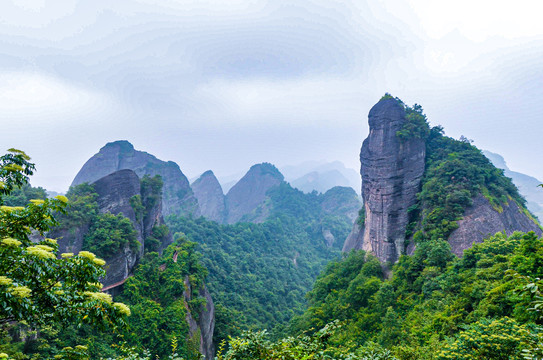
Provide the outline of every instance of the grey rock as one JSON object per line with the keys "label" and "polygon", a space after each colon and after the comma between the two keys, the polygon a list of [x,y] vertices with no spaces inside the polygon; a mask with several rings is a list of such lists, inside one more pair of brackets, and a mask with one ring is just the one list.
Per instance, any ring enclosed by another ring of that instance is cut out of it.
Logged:
{"label": "grey rock", "polygon": [[193,339],[197,337],[200,345],[199,348],[200,353],[207,359],[214,359],[215,347],[213,341],[213,337],[215,322],[215,309],[213,301],[207,288],[204,284],[197,290],[197,295],[205,299],[206,303],[199,312],[196,320],[192,313],[188,304],[194,298],[194,291],[187,275],[184,280],[185,288],[186,289],[183,293],[185,307],[187,311],[186,320],[189,326],[189,338]]}
{"label": "grey rock", "polygon": [[348,252],[352,250],[361,250],[363,246],[364,232],[364,226],[359,224],[355,222],[351,231],[344,243],[342,250],[342,252]]}
{"label": "grey rock", "polygon": [[268,190],[280,184],[284,179],[282,174],[278,171],[276,167],[268,163],[263,163],[252,166],[245,176],[236,183],[230,190],[226,196],[226,208],[227,214],[226,219],[226,223],[230,224],[238,222],[247,215],[251,214],[260,207],[261,213],[255,215],[251,220],[254,222],[260,222],[267,217],[269,210],[267,207],[261,207],[267,198],[266,194]]}
{"label": "grey rock", "polygon": [[194,195],[187,179],[177,164],[171,161],[167,162],[157,159],[156,157],[145,152],[135,150],[131,143],[127,141],[117,141],[106,144],[98,153],[93,156],[85,163],[72,182],[72,186],[81,184],[85,182],[91,183],[107,175],[122,169],[132,169],[140,178],[147,174],[151,176],[160,175],[164,183],[163,190],[163,208],[164,216],[171,214],[179,214],[183,215],[190,214],[199,215],[197,200]]}
{"label": "grey rock", "polygon": [[[404,108],[394,99],[386,99],[377,103],[369,112],[369,134],[363,143],[360,155],[362,183],[362,193],[366,214],[363,238],[362,249],[372,252],[377,258],[384,262],[395,262],[405,249],[405,232],[408,222],[407,209],[416,203],[416,195],[420,189],[421,180],[425,169],[425,144],[423,140],[415,138],[402,141],[396,136],[396,132],[400,130],[406,121]],[[360,247],[359,243],[354,247]]]}
{"label": "grey rock", "polygon": [[210,220],[222,223],[225,221],[226,212],[225,199],[221,186],[219,182],[211,170],[204,173],[195,181],[191,184],[191,186],[198,203],[201,215]]}
{"label": "grey rock", "polygon": [[503,207],[503,212],[496,211],[485,197],[480,195],[473,199],[473,204],[468,208],[464,214],[463,219],[458,221],[459,227],[450,234],[448,241],[451,246],[452,252],[458,256],[462,256],[464,250],[471,247],[475,243],[479,243],[498,232],[504,231],[509,235],[516,231],[521,231],[525,232],[534,231],[540,236],[542,232],[538,225],[524,213],[515,202],[511,201]]}
{"label": "grey rock", "polygon": [[106,259],[106,277],[102,281],[105,287],[124,281],[129,276],[137,261],[143,253],[144,243],[143,227],[141,223],[136,220],[136,216],[134,211],[130,204],[130,198],[140,194],[140,181],[138,176],[131,170],[126,169],[115,172],[100,179],[93,184],[95,190],[98,195],[97,201],[100,213],[110,213],[114,215],[121,214],[130,220],[136,230],[137,238],[140,245],[138,252],[134,252],[127,246],[120,254],[114,254],[109,258]]}
{"label": "grey rock", "polygon": [[323,229],[322,232],[322,234],[325,240],[327,247],[332,247],[336,240],[334,236],[329,229]]}
{"label": "grey rock", "polygon": [[[162,214],[162,203],[160,199],[153,207],[147,210],[142,219],[138,219],[130,203],[132,197],[138,195],[142,196],[141,192],[140,179],[133,170],[123,169],[103,177],[92,184],[97,195],[98,211],[102,213],[121,214],[130,220],[136,231],[136,236],[139,243],[139,251],[133,251],[128,246],[119,253],[111,255],[106,261],[106,276],[102,281],[105,287],[121,283],[130,275],[137,262],[143,255],[145,240],[152,232],[152,228],[156,225],[164,225],[164,220]],[[70,252],[77,253],[83,249],[84,239],[89,230],[90,223],[84,223],[72,228],[56,228],[48,236],[59,239],[58,243],[60,252]],[[174,241],[170,234],[161,245],[161,250]]]}

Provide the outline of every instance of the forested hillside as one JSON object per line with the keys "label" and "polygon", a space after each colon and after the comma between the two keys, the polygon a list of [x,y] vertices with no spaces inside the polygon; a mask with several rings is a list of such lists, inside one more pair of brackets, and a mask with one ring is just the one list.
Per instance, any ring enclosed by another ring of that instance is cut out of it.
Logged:
{"label": "forested hillside", "polygon": [[[216,344],[229,335],[237,335],[243,329],[268,329],[279,335],[293,315],[301,313],[305,306],[305,295],[327,262],[338,257],[342,244],[339,239],[345,239],[352,225],[342,213],[341,204],[352,204],[352,198],[357,199],[353,189],[339,188],[328,194],[305,194],[284,183],[267,192],[272,202],[268,205],[272,212],[264,223],[239,223],[231,225],[223,225],[203,219],[170,216],[167,221],[173,233],[184,233],[189,240],[199,243],[198,249],[202,254],[202,261],[209,272],[206,282],[216,304]],[[338,244],[328,244],[323,236],[323,229],[327,230],[338,240]]]}
{"label": "forested hillside", "polygon": [[[409,107],[387,94],[370,112],[370,133],[361,150],[364,207],[350,187],[335,187],[324,193],[305,193],[290,186],[271,163],[256,164],[225,198],[211,171],[196,182],[195,200],[207,199],[203,214],[216,216],[218,222],[181,212],[162,218],[162,177],[139,176],[131,169],[119,169],[93,182],[73,186],[65,196],[47,199],[45,190],[27,185],[35,167],[23,152],[15,150],[0,158],[0,269],[1,339],[0,356],[16,359],[203,359],[231,360],[260,359],[380,359],[415,360],[476,359],[542,359],[543,322],[539,309],[542,303],[543,245],[540,226],[525,206],[525,201],[511,181],[466,139],[456,140],[446,136],[440,125],[431,128],[420,106]],[[225,222],[225,213],[236,215]]]}
{"label": "forested hillside", "polygon": [[[287,357],[298,351],[323,359],[325,354],[337,359],[540,359],[541,329],[539,279],[543,273],[543,240],[540,227],[525,207],[525,202],[512,182],[466,139],[456,140],[444,135],[442,127],[430,127],[420,106],[407,107],[399,99],[386,95],[370,112],[370,134],[362,149],[363,196],[366,202],[355,227],[359,244],[375,251],[352,250],[343,254],[343,259],[330,262],[307,295],[308,309],[291,321],[286,333],[297,337],[272,341],[263,333],[247,333],[231,342],[232,346],[224,355],[224,359],[239,359],[249,355],[259,359]],[[383,262],[394,258],[395,253],[386,249],[391,243],[403,251],[397,262]],[[403,239],[394,243],[383,237],[387,232]],[[401,166],[409,158],[423,163]],[[403,230],[398,225],[402,216],[407,216]],[[511,231],[516,229],[535,230],[527,233]],[[392,146],[405,152],[389,151]],[[383,149],[385,156],[375,150]],[[368,232],[371,242],[366,242]]]}

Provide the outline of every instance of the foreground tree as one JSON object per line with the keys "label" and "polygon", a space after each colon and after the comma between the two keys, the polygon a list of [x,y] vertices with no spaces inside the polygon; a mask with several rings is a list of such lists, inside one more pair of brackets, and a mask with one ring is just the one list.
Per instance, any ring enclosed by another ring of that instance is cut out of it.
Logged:
{"label": "foreground tree", "polygon": [[8,196],[17,188],[28,183],[28,176],[32,175],[35,168],[26,154],[20,150],[10,149],[6,155],[0,156],[0,327],[5,327],[8,323],[23,322],[32,327],[59,324],[89,323],[100,328],[115,328],[125,325],[125,319],[130,313],[130,309],[122,303],[114,303],[110,295],[101,292],[99,278],[105,275],[104,269],[105,261],[86,251],[82,251],[76,255],[69,253],[58,254],[57,240],[45,238],[46,232],[57,223],[54,217],[54,213],[63,213],[67,211],[68,201],[63,195],[52,199],[33,199],[25,206],[3,206],[3,197]]}

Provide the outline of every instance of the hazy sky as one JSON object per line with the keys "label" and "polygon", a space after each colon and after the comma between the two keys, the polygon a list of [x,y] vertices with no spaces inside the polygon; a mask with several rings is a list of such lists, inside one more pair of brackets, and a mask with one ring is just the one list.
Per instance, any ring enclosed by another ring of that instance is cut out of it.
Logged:
{"label": "hazy sky", "polygon": [[15,147],[26,151],[38,166],[32,183],[53,190],[65,190],[83,163],[109,141],[124,139],[161,159],[176,161],[189,178],[211,168],[219,176],[247,170],[252,164],[265,161],[281,165],[311,160],[339,160],[357,170],[359,149],[368,132],[367,113],[386,91],[410,104],[421,103],[432,125],[442,124],[447,134],[456,138],[462,135],[474,140],[476,146],[503,154],[510,168],[543,179],[542,143],[543,129],[543,7],[542,1],[456,0],[341,1],[141,0],[137,1],[19,0],[0,3],[0,143],[5,149]]}

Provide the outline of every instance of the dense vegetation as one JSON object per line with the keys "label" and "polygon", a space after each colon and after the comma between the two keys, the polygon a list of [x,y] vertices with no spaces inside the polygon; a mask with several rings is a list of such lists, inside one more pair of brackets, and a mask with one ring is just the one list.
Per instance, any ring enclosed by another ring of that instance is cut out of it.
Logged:
{"label": "dense vegetation", "polygon": [[[395,265],[390,279],[384,279],[380,265],[372,256],[361,251],[353,251],[340,261],[333,261],[319,277],[313,289],[308,295],[309,309],[291,323],[291,329],[294,333],[321,328],[326,324],[339,319],[344,325],[334,334],[332,343],[338,346],[350,343],[353,349],[373,342],[391,350],[398,359],[460,359],[467,354],[473,354],[475,349],[486,356],[473,356],[468,358],[520,359],[520,351],[540,332],[538,315],[529,310],[533,295],[517,291],[524,285],[522,275],[529,278],[543,274],[543,239],[532,233],[527,234],[517,233],[509,237],[499,233],[466,251],[462,259],[452,256],[446,242],[435,242],[429,241],[418,247],[413,256],[402,256],[399,262]],[[504,358],[489,355],[492,349],[503,354]]]}
{"label": "dense vegetation", "polygon": [[[338,249],[327,246],[322,235],[323,226],[330,230],[337,239],[345,239],[352,225],[343,218],[326,212],[322,206],[328,198],[324,195],[315,193],[305,194],[284,183],[268,192],[271,199],[272,211],[267,221],[261,224],[247,223],[239,223],[232,225],[221,225],[202,218],[196,219],[172,216],[167,220],[173,233],[184,233],[189,240],[199,244],[198,250],[202,253],[202,261],[209,272],[206,282],[215,301],[216,307],[216,337],[217,343],[229,335],[238,335],[242,329],[274,329],[273,333],[277,335],[294,315],[301,313],[305,306],[305,295],[310,289],[316,277],[328,261],[340,255]],[[338,194],[328,194],[329,198]]]}
{"label": "dense vegetation", "polygon": [[[27,178],[35,170],[25,154],[15,149],[0,159],[0,358],[29,359],[47,358],[76,359],[199,359],[199,333],[191,334],[186,317],[198,318],[206,299],[197,296],[205,281],[216,304],[215,344],[220,345],[217,360],[252,359],[399,359],[403,360],[488,359],[541,359],[543,344],[542,309],[543,239],[532,233],[499,233],[465,251],[463,258],[454,257],[446,240],[476,196],[484,196],[497,211],[512,201],[524,209],[524,201],[513,184],[465,139],[460,141],[444,136],[441,126],[430,128],[420,105],[409,107],[396,98],[406,111],[407,123],[396,135],[403,141],[418,139],[426,140],[426,167],[417,204],[409,209],[410,222],[405,236],[416,244],[413,256],[403,256],[389,269],[368,253],[356,250],[340,258],[339,250],[352,225],[344,214],[350,211],[350,192],[340,187],[323,194],[305,194],[284,183],[270,190],[265,204],[259,210],[269,214],[265,222],[222,225],[200,218],[170,216],[167,224],[146,228],[144,255],[114,303],[110,296],[101,292],[98,278],[104,275],[102,256],[106,260],[126,249],[138,250],[137,230],[153,224],[152,212],[160,205],[162,178],[145,176],[141,180],[141,193],[129,199],[135,214],[134,223],[121,215],[100,214],[94,187],[86,183],[70,189],[66,197],[47,199],[45,189],[29,187]],[[42,235],[58,222],[63,230],[74,233],[84,228],[83,252],[57,257],[58,244],[42,236],[30,242],[32,228]],[[325,240],[324,232],[328,230],[336,241]],[[171,241],[170,228],[177,241],[165,248],[166,243]],[[365,215],[361,208],[357,221],[362,225]]]}
{"label": "dense vegetation", "polygon": [[427,142],[426,168],[422,184],[422,191],[418,194],[419,204],[411,209],[413,221],[420,223],[415,225],[420,229],[414,236],[415,242],[431,239],[435,240],[446,239],[452,231],[458,227],[456,221],[461,219],[466,208],[472,204],[472,198],[483,195],[498,212],[503,211],[503,206],[511,201],[516,202],[520,208],[525,209],[525,201],[509,178],[504,177],[503,170],[495,168],[482,152],[467,141],[459,141],[443,135],[443,129],[437,125],[431,129]]}
{"label": "dense vegetation", "polygon": [[[126,317],[131,312],[125,304],[113,302],[110,296],[100,292],[101,286],[98,280],[105,274],[103,267],[106,262],[89,252],[83,251],[76,255],[69,253],[58,256],[58,246],[56,240],[44,237],[45,233],[57,224],[53,214],[65,212],[68,199],[62,195],[52,199],[32,199],[22,206],[13,206],[1,205],[0,210],[0,275],[0,339],[0,358],[7,358],[7,353],[24,359],[22,343],[11,344],[12,337],[24,337],[31,338],[30,334],[25,334],[29,329],[65,326],[69,324],[79,325],[86,323],[98,329],[116,329],[124,326]],[[31,191],[24,186],[28,184],[28,176],[33,174],[34,164],[29,162],[30,158],[22,151],[11,149],[8,153],[0,158],[0,204],[17,194],[16,189],[20,188],[24,194],[43,193],[39,190]],[[84,352],[86,348],[82,344],[78,347],[60,349],[55,354],[62,358],[69,358],[76,353]],[[45,348],[41,357],[53,357]]]}

